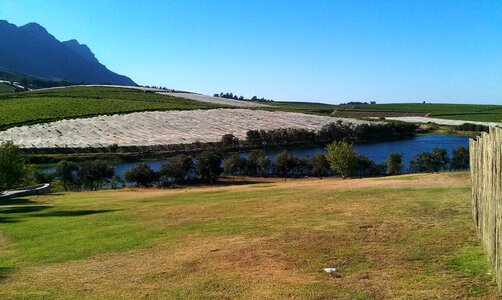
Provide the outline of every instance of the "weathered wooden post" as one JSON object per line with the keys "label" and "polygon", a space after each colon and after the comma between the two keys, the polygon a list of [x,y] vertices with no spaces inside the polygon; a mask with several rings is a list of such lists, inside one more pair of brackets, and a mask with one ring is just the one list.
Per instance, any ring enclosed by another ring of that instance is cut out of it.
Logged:
{"label": "weathered wooden post", "polygon": [[502,270],[501,266],[502,258],[502,252],[501,248],[502,242],[502,128],[490,128],[489,134],[484,133],[475,140],[471,139],[469,142],[470,154],[470,163],[472,190],[472,212],[478,235],[486,249],[489,261],[496,276],[498,284],[500,290],[502,290]]}

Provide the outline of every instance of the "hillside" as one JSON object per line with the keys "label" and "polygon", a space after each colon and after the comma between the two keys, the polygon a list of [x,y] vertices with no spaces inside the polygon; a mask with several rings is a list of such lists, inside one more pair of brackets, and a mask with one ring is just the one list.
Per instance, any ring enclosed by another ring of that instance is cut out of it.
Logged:
{"label": "hillside", "polygon": [[56,81],[65,80],[73,82],[91,84],[100,84],[104,83],[126,85],[137,85],[130,78],[112,72],[99,62],[88,46],[75,40],[71,40],[62,42],[58,40],[37,23],[31,23],[18,27],[3,20],[0,21],[0,67],[8,70],[42,79]]}
{"label": "hillside", "polygon": [[427,103],[423,104],[415,103],[397,103],[395,104],[370,104],[347,106],[336,106],[334,115],[348,117],[389,117],[413,115],[418,116],[427,116],[435,118],[470,121],[491,122],[502,122],[502,105],[482,105],[460,104],[431,104]]}
{"label": "hillside", "polygon": [[28,92],[4,94],[0,94],[0,130],[15,126],[61,120],[71,118],[84,117],[108,114],[125,113],[141,111],[205,109],[223,107],[220,105],[212,104],[164,95],[155,94],[133,89],[108,87],[68,87],[66,88],[41,90]]}
{"label": "hillside", "polygon": [[[55,194],[0,202],[0,298],[80,298],[99,299],[164,298],[219,299],[445,299],[497,298],[496,284],[488,272],[487,260],[476,234],[471,216],[469,176],[465,173],[415,175],[370,179],[340,180],[336,179],[280,180],[237,186],[202,187],[165,190],[151,189],[134,189]],[[327,267],[337,268],[331,276],[322,270]]]}

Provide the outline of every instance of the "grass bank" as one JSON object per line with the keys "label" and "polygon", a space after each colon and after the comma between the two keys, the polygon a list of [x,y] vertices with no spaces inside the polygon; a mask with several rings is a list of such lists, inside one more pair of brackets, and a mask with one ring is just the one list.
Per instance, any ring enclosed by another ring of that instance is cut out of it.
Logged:
{"label": "grass bank", "polygon": [[[496,297],[496,286],[488,271],[487,261],[476,235],[470,212],[470,194],[469,179],[466,172],[376,179],[359,179],[342,181],[336,179],[276,180],[236,186],[202,187],[168,190],[150,190],[132,189],[47,195],[0,202],[0,298],[68,298],[109,299],[114,298],[271,299],[284,298],[307,299],[408,299]],[[331,276],[323,272],[323,267],[335,267],[338,271]]]}

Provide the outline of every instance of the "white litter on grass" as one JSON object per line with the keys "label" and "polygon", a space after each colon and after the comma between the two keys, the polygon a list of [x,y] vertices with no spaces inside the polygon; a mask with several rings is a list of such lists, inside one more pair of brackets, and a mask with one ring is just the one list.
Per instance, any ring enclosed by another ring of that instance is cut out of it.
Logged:
{"label": "white litter on grass", "polygon": [[336,268],[324,268],[323,270],[327,273],[334,273],[336,272]]}

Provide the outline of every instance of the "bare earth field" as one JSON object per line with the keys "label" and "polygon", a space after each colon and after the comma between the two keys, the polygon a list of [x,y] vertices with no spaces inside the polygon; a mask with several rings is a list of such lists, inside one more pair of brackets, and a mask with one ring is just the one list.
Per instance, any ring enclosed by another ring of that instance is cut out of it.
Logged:
{"label": "bare earth field", "polygon": [[10,140],[21,147],[26,148],[83,147],[105,147],[116,143],[122,146],[163,145],[199,142],[218,142],[224,134],[232,133],[240,139],[244,139],[248,130],[284,128],[303,128],[311,130],[318,130],[324,125],[335,122],[339,120],[359,124],[369,122],[353,119],[347,119],[288,112],[277,112],[243,109],[213,109],[211,110],[172,111],[145,112],[77,119],[72,119],[43,124],[16,127],[0,132],[0,142]]}
{"label": "bare earth field", "polygon": [[[238,186],[195,187],[165,190],[153,189],[130,189],[58,194],[0,201],[0,298],[7,299],[378,299],[498,299],[495,282],[489,271],[486,257],[476,235],[470,209],[470,181],[467,173],[427,174],[368,179],[341,180],[337,179],[261,180]],[[327,266],[338,270],[330,275],[322,270]]]}

